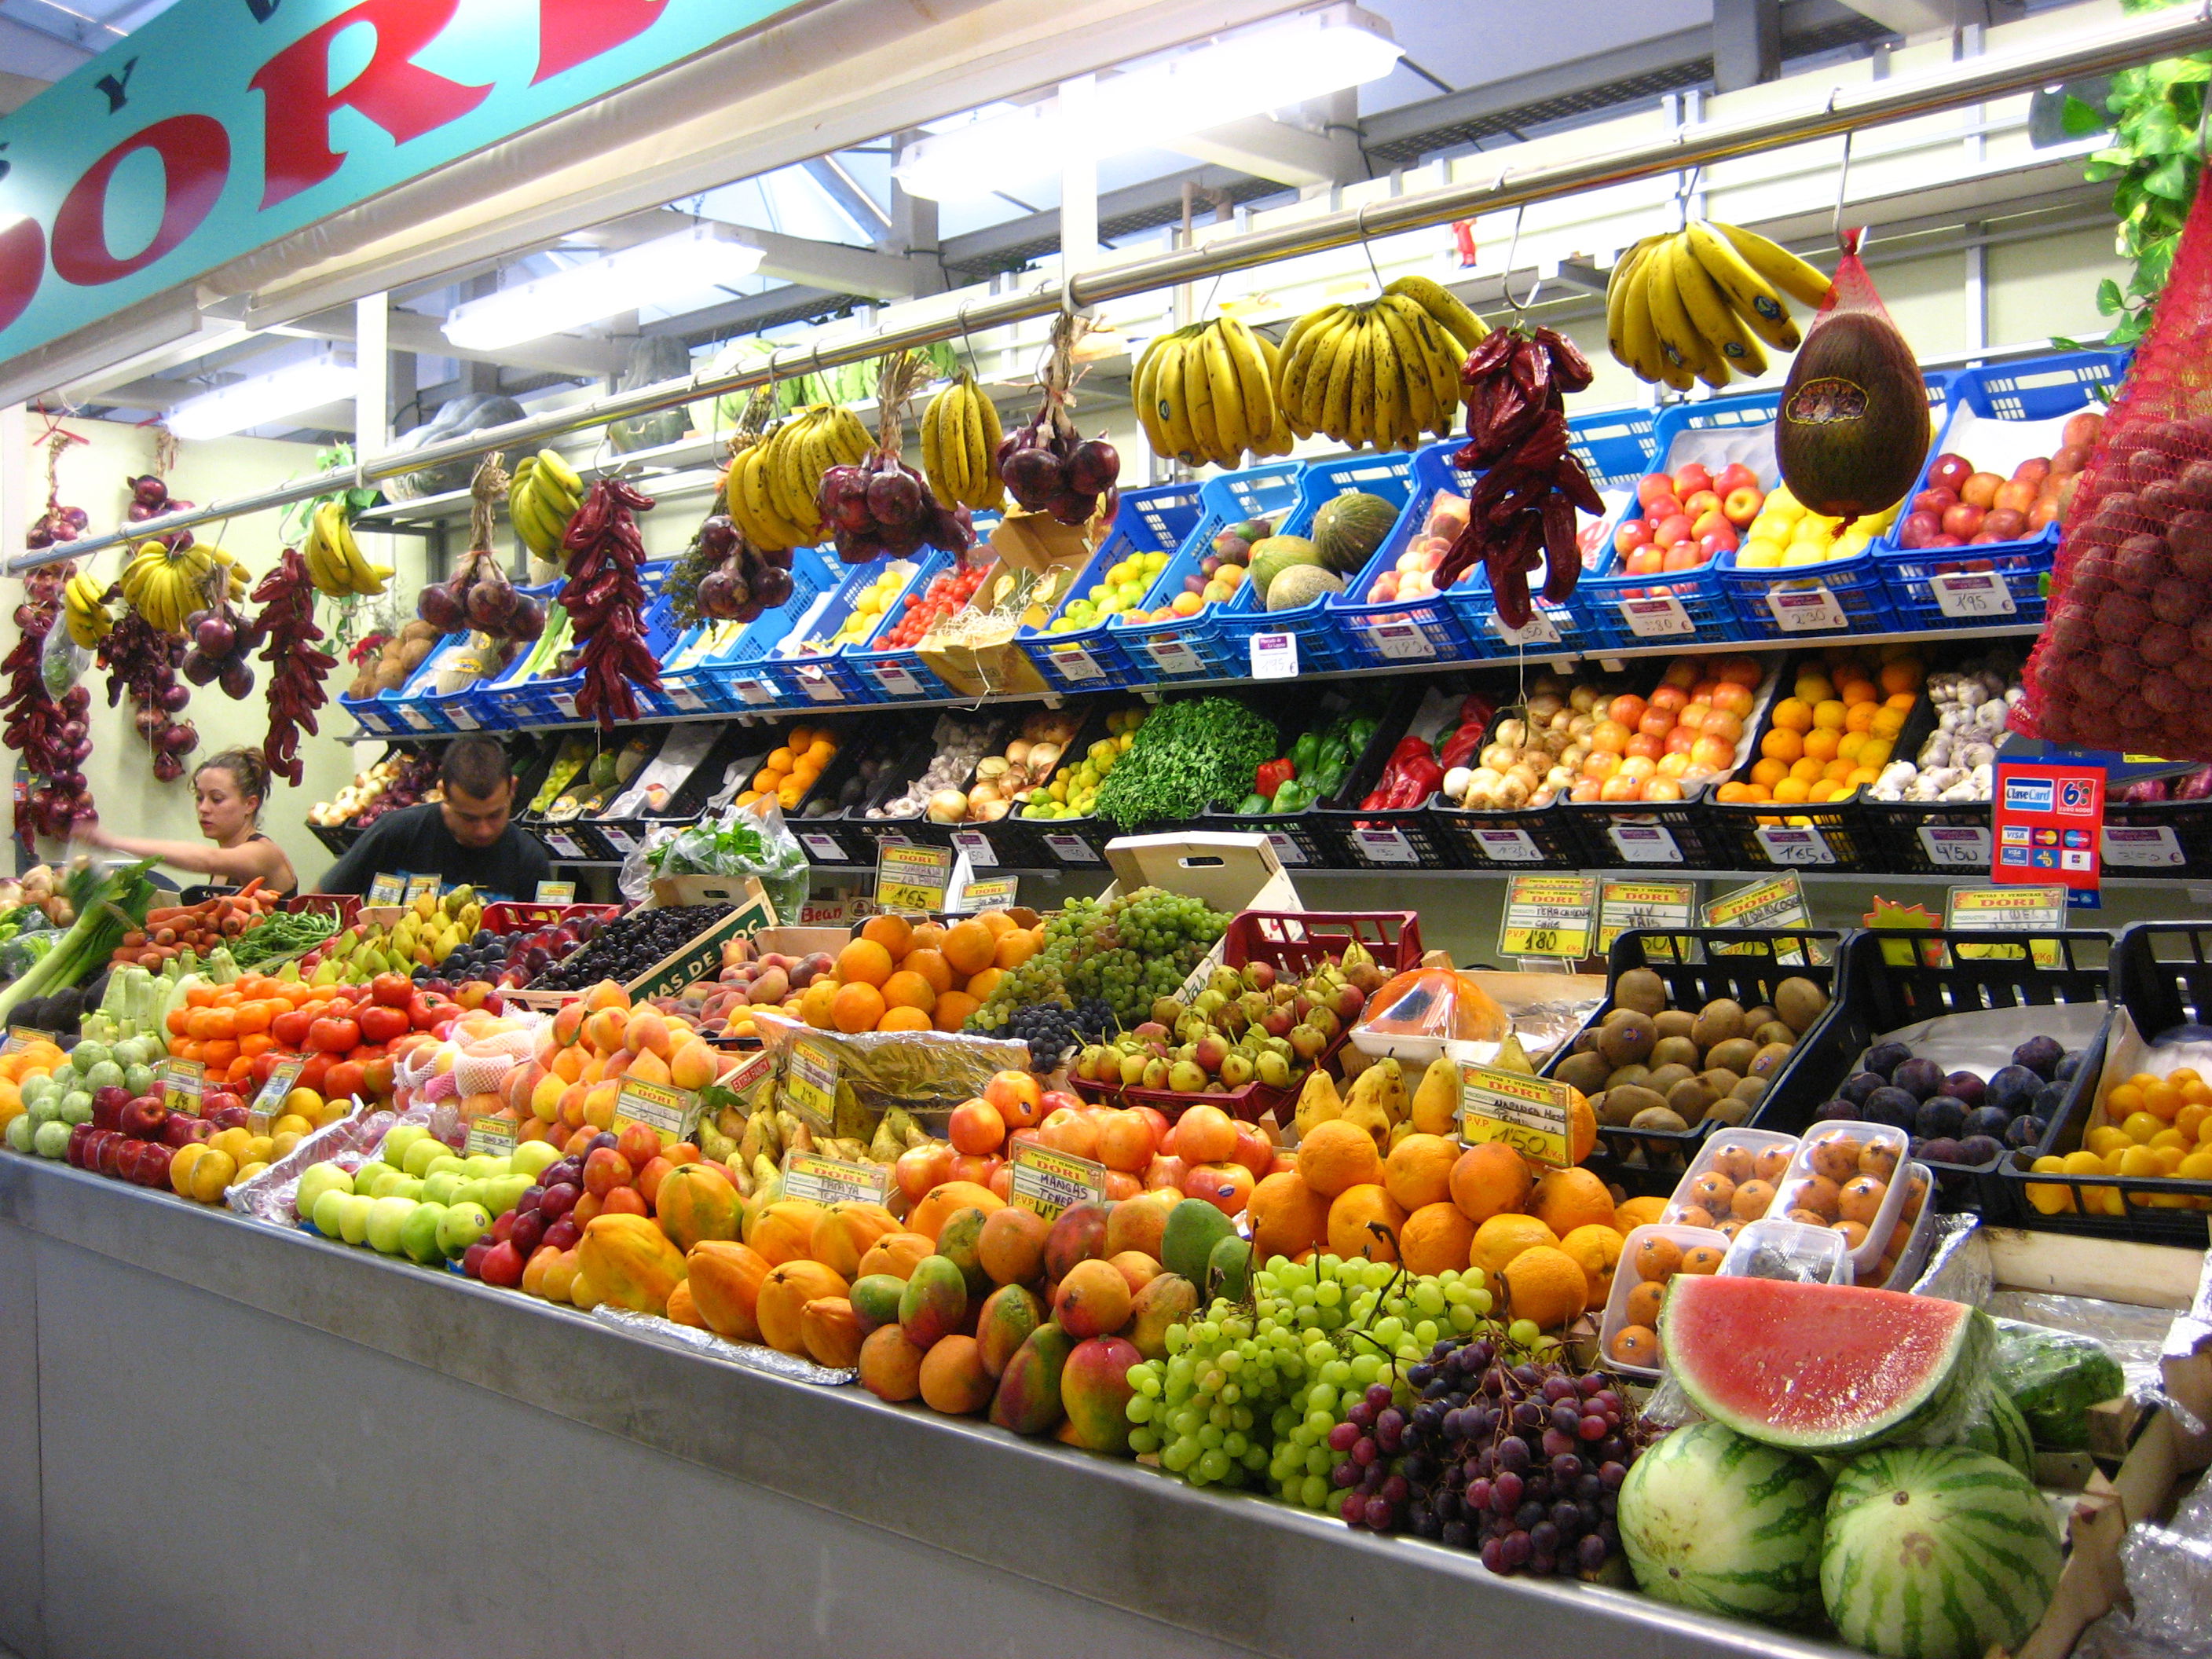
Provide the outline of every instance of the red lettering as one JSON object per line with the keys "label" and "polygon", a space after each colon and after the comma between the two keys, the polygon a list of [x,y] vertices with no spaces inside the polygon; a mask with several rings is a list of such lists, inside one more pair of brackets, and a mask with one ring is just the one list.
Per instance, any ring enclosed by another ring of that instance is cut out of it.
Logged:
{"label": "red lettering", "polygon": [[[420,68],[410,60],[443,30],[458,9],[459,0],[363,0],[270,58],[249,83],[266,99],[264,190],[261,204],[264,210],[332,176],[343,161],[330,145],[330,118],[339,106],[350,106],[402,144],[467,114],[489,95],[490,86],[465,86]],[[348,27],[365,22],[374,27],[375,46],[370,62],[343,88],[329,91],[329,49],[333,40]]]}
{"label": "red lettering", "polygon": [[537,84],[635,38],[663,15],[662,0],[540,0],[540,59],[532,83]]}
{"label": "red lettering", "polygon": [[[144,269],[173,249],[203,222],[217,201],[228,174],[230,143],[222,123],[205,114],[182,114],[157,122],[113,147],[80,177],[54,216],[52,255],[55,270],[66,281],[82,287],[111,283]],[[165,179],[164,207],[159,228],[148,247],[129,258],[117,258],[107,246],[105,221],[107,192],[113,173],[125,158],[141,149],[153,149],[162,160]],[[11,248],[0,258],[12,270],[15,256]]]}
{"label": "red lettering", "polygon": [[45,235],[37,222],[25,216],[0,234],[0,331],[3,331],[17,320],[34,296],[42,281],[46,261]]}

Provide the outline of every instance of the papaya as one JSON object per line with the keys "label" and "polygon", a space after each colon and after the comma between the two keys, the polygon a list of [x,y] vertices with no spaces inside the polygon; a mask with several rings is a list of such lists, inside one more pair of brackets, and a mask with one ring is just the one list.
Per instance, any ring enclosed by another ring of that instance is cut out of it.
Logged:
{"label": "papaya", "polygon": [[763,1342],[781,1352],[796,1354],[805,1352],[801,1316],[808,1302],[823,1297],[846,1297],[849,1287],[845,1280],[827,1266],[802,1258],[774,1266],[762,1284],[755,1308]]}
{"label": "papaya", "polygon": [[856,1366],[866,1334],[849,1300],[842,1296],[818,1297],[808,1301],[800,1310],[799,1334],[805,1351],[817,1364],[830,1369],[850,1369]]}
{"label": "papaya", "polygon": [[915,1265],[935,1252],[933,1239],[914,1231],[898,1231],[875,1241],[857,1266],[857,1277],[864,1278],[876,1274],[888,1275],[903,1282],[909,1277]]}
{"label": "papaya", "polygon": [[878,1241],[898,1231],[900,1224],[889,1211],[878,1203],[843,1202],[831,1206],[815,1220],[807,1253],[848,1279],[858,1277],[860,1261]]}
{"label": "papaya", "polygon": [[756,1218],[750,1232],[744,1241],[775,1266],[809,1256],[815,1225],[823,1212],[823,1206],[806,1200],[782,1199],[768,1206]]}
{"label": "papaya", "polygon": [[707,1328],[703,1318],[698,1314],[688,1279],[678,1284],[669,1297],[665,1315],[672,1322],[702,1329]]}
{"label": "papaya", "polygon": [[772,1265],[750,1247],[730,1241],[702,1241],[685,1257],[694,1304],[708,1328],[727,1340],[758,1342],[762,1339],[757,1316],[757,1297]]}
{"label": "papaya", "polygon": [[639,1312],[665,1313],[672,1292],[688,1273],[684,1256],[652,1220],[641,1216],[619,1212],[598,1214],[586,1227],[579,1248],[580,1278],[587,1278],[601,1301]]}
{"label": "papaya", "polygon": [[704,1240],[735,1241],[739,1236],[743,1204],[735,1187],[715,1166],[702,1162],[678,1165],[664,1176],[655,1196],[656,1218],[661,1229],[681,1252]]}

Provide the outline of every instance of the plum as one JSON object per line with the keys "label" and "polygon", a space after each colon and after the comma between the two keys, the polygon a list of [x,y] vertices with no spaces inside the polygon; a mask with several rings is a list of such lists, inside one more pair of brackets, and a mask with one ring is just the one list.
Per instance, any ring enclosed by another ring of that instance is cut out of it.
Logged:
{"label": "plum", "polygon": [[1984,1106],[1967,1112],[1962,1128],[1963,1137],[1969,1139],[1978,1137],[1999,1139],[2006,1133],[2014,1114],[1995,1106]]}
{"label": "plum", "polygon": [[2046,1080],[2053,1078],[2057,1066],[2063,1057],[2063,1049],[2057,1041],[2047,1036],[2036,1036],[2021,1043],[2012,1052],[2011,1061],[2014,1066],[2026,1067]]}
{"label": "plum", "polygon": [[2059,1062],[2053,1073],[2054,1081],[2069,1081],[2078,1073],[2083,1057],[2082,1051],[2069,1051]]}
{"label": "plum", "polygon": [[1875,1091],[1886,1085],[1886,1079],[1879,1073],[1869,1071],[1862,1071],[1849,1077],[1839,1091],[1840,1097],[1861,1106]]}
{"label": "plum", "polygon": [[1886,1085],[1874,1091],[1863,1103],[1866,1120],[1910,1131],[1916,1121],[1920,1103],[1917,1097],[1903,1090]]}
{"label": "plum", "polygon": [[1937,1138],[1923,1142],[1914,1155],[1928,1163],[1954,1164],[1964,1162],[1961,1146],[1958,1140],[1948,1138]]}
{"label": "plum", "polygon": [[1861,1120],[1863,1109],[1859,1103],[1847,1097],[1837,1097],[1824,1102],[1814,1112],[1814,1121],[1849,1121]]}
{"label": "plum", "polygon": [[1911,1058],[1910,1048],[1902,1043],[1884,1042],[1873,1046],[1862,1063],[1863,1070],[1876,1074],[1886,1082],[1890,1080],[1897,1066]]}
{"label": "plum", "polygon": [[2069,1083],[2055,1081],[2039,1090],[2027,1110],[2028,1114],[2046,1120],[2056,1116],[2063,1108],[2069,1091]]}
{"label": "plum", "polygon": [[2001,1109],[2007,1118],[2029,1108],[2045,1080],[2040,1074],[2023,1066],[2009,1065],[1995,1073],[1989,1080],[1984,1097],[1987,1107]]}
{"label": "plum", "polygon": [[1976,1073],[1961,1070],[1951,1073],[1943,1079],[1941,1093],[1960,1099],[1969,1109],[1982,1104],[1985,1085],[1983,1079]]}
{"label": "plum", "polygon": [[2005,1149],[2002,1141],[1989,1134],[1972,1134],[1960,1144],[1960,1154],[1954,1161],[1969,1165],[1986,1164],[2003,1156]]}
{"label": "plum", "polygon": [[1960,1133],[1970,1110],[1963,1101],[1948,1095],[1936,1095],[1921,1103],[1916,1115],[1913,1127],[1916,1133],[1929,1139],[1956,1138]]}
{"label": "plum", "polygon": [[1943,1087],[1944,1073],[1933,1061],[1919,1058],[1911,1058],[1899,1064],[1891,1074],[1891,1085],[1912,1095],[1916,1099],[1923,1101],[1936,1095]]}
{"label": "plum", "polygon": [[2033,1114],[2025,1114],[2010,1121],[2003,1138],[2008,1146],[2019,1150],[2031,1150],[2039,1146],[2047,1131],[2048,1122],[2045,1117]]}

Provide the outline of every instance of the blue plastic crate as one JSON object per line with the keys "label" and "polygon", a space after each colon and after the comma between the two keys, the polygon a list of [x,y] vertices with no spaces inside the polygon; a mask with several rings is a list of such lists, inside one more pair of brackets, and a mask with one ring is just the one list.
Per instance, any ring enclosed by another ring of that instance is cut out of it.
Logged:
{"label": "blue plastic crate", "polygon": [[[828,706],[831,700],[819,694],[803,696],[814,682],[793,675],[793,668],[819,666],[836,681],[848,702],[914,701],[947,696],[951,692],[914,651],[870,651],[871,643],[904,612],[906,597],[921,594],[936,577],[952,564],[951,555],[927,547],[906,561],[912,569],[879,621],[862,639],[826,656],[771,659],[786,702]],[[810,638],[834,635],[849,616],[854,602],[887,568],[884,562],[851,569],[831,601],[806,630]]]}
{"label": "blue plastic crate", "polygon": [[1442,593],[1411,599],[1375,601],[1370,598],[1377,578],[1394,567],[1425,521],[1434,498],[1441,489],[1462,488],[1449,459],[1463,441],[1455,438],[1432,442],[1407,459],[1407,470],[1399,519],[1370,563],[1352,582],[1346,594],[1328,600],[1336,635],[1349,666],[1381,667],[1404,662],[1471,660],[1484,655],[1482,647],[1472,641],[1449,599]]}
{"label": "blue plastic crate", "polygon": [[[2042,621],[2047,614],[2041,579],[2051,571],[2060,532],[2056,522],[2032,537],[1968,548],[1905,550],[1896,541],[1900,526],[1893,524],[1875,544],[1873,554],[1901,627],[1929,629]],[[1984,419],[2041,421],[2101,406],[2097,392],[2116,390],[2132,357],[2130,352],[2098,350],[2053,354],[1955,374],[1945,421],[1912,493],[1928,488],[1928,472],[1937,456],[1949,449],[1952,431],[1963,410]],[[1979,573],[2001,580],[2008,610],[1988,584],[1978,593],[1952,589],[1953,611],[1946,612],[1934,580],[1944,574]]]}
{"label": "blue plastic crate", "polygon": [[[1133,624],[1116,617],[1109,625],[1109,638],[1127,651],[1139,684],[1147,681],[1245,678],[1249,672],[1249,630],[1232,642],[1225,636],[1223,623],[1237,601],[1206,605],[1194,617]],[[1161,586],[1169,595],[1182,591],[1186,576],[1197,574],[1216,534],[1229,525],[1255,518],[1269,518],[1283,529],[1297,506],[1304,463],[1275,461],[1209,479],[1200,486],[1201,516],[1161,575]]]}
{"label": "blue plastic crate", "polygon": [[[1328,593],[1305,605],[1276,611],[1264,610],[1261,596],[1247,582],[1226,608],[1219,622],[1233,675],[1249,673],[1251,636],[1262,632],[1290,631],[1297,636],[1300,669],[1332,669],[1361,665],[1352,653],[1336,612],[1342,596]],[[1309,463],[1299,483],[1296,505],[1278,527],[1279,533],[1309,537],[1321,506],[1338,495],[1360,491],[1376,495],[1402,508],[1411,486],[1412,456],[1401,453],[1368,452]],[[1364,586],[1357,577],[1346,591],[1364,593]],[[1371,558],[1366,570],[1377,568]]]}
{"label": "blue plastic crate", "polygon": [[1568,418],[1569,449],[1582,461],[1593,483],[1601,489],[1631,487],[1650,470],[1656,410],[1633,407],[1571,416]]}
{"label": "blue plastic crate", "polygon": [[[488,727],[514,728],[570,723],[578,719],[574,696],[584,680],[581,670],[565,676],[526,675],[530,653],[520,653],[505,675],[487,685],[481,684],[466,692],[480,721]],[[660,589],[675,562],[661,560],[641,568],[641,577],[647,589],[646,647],[657,659],[666,660],[680,633],[674,621],[672,605]],[[680,710],[663,695],[639,689],[637,694],[641,716],[664,718]],[[544,591],[548,605],[558,589]]]}
{"label": "blue plastic crate", "polygon": [[[1169,572],[1177,566],[1177,555],[1203,518],[1200,485],[1194,482],[1123,491],[1112,531],[1048,622],[1056,621],[1115,564],[1134,554],[1164,552],[1170,556],[1141,601],[1147,611],[1167,602],[1182,584],[1169,587]],[[1151,659],[1138,661],[1109,620],[1055,633],[1046,629],[1023,629],[1018,637],[1034,667],[1049,687],[1064,693],[1123,689],[1153,678]]]}
{"label": "blue plastic crate", "polygon": [[376,736],[406,736],[410,729],[401,718],[392,700],[397,693],[389,692],[360,699],[340,696],[337,700],[339,707],[351,716],[362,731]]}

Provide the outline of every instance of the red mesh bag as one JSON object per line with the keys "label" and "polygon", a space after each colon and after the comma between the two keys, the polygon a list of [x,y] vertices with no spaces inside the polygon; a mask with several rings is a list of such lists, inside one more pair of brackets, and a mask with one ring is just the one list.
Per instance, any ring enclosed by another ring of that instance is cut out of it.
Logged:
{"label": "red mesh bag", "polygon": [[2199,191],[2180,238],[2170,276],[2120,394],[2103,419],[2065,514],[2046,623],[2025,671],[2026,699],[2013,718],[2013,729],[2063,745],[2212,762],[2212,361],[2204,344],[2212,330],[2212,192]]}

